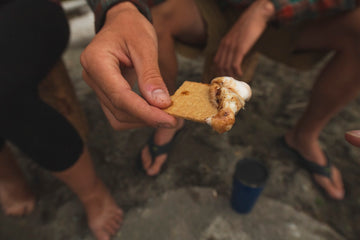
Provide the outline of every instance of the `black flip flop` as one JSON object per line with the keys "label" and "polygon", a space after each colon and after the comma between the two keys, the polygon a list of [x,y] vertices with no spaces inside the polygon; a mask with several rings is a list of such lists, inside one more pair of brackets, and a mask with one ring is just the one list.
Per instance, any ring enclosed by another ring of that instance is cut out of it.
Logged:
{"label": "black flip flop", "polygon": [[[158,145],[154,143],[154,132],[151,136],[147,142],[146,146],[147,145],[149,146],[149,150],[151,157],[152,160],[151,165],[152,166],[155,161],[156,157],[157,157],[163,154],[169,154],[169,153],[172,148],[174,144],[175,140],[184,127],[181,128],[181,129],[177,131],[173,137],[169,142],[162,145]],[[143,166],[141,155],[141,151],[137,160],[138,164],[138,167],[141,171],[147,175],[147,173]],[[158,174],[157,174],[152,177],[155,177],[159,175],[165,171],[167,167],[168,160],[168,158],[162,166],[161,169]]]}
{"label": "black flip flop", "polygon": [[285,137],[282,137],[281,140],[283,145],[296,156],[296,159],[299,164],[300,165],[310,173],[313,174],[318,174],[322,176],[324,176],[328,178],[332,181],[331,170],[332,165],[331,161],[325,151],[326,162],[327,161],[325,166],[322,166],[306,159],[299,153],[294,149],[289,146],[286,142]]}

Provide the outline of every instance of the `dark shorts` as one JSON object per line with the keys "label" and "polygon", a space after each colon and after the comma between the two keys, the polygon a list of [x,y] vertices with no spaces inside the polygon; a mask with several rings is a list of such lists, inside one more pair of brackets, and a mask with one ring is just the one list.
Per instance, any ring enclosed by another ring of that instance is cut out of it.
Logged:
{"label": "dark shorts", "polygon": [[59,60],[68,43],[69,31],[66,16],[59,5],[46,0],[13,0],[0,4],[0,30],[2,34],[0,40],[0,147],[4,146],[4,141],[9,141],[15,145],[24,153],[41,166],[52,171],[61,171],[67,169],[76,162],[83,150],[83,141],[73,126],[59,113],[43,101],[38,94],[38,85],[52,69]]}

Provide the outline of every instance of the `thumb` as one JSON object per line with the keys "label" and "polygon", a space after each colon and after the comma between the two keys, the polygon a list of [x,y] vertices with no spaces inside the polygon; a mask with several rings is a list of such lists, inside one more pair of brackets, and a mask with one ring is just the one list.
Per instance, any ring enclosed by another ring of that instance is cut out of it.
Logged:
{"label": "thumb", "polygon": [[138,81],[140,91],[145,99],[147,100],[149,104],[161,108],[165,108],[171,105],[171,99],[167,88],[162,78],[159,70],[157,66],[147,66],[148,70],[143,71],[142,70],[140,74],[138,73],[139,78]]}
{"label": "thumb", "polygon": [[345,139],[351,144],[357,147],[360,147],[360,130],[351,130],[353,131],[349,131],[345,133]]}

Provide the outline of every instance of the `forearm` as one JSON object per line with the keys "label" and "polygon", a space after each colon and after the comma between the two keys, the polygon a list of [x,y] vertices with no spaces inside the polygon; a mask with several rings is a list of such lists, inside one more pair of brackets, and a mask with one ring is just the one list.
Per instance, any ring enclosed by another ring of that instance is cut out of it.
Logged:
{"label": "forearm", "polygon": [[275,10],[274,6],[270,0],[255,0],[239,17],[228,32],[222,39],[217,51],[214,61],[218,75],[222,75],[231,76],[236,78],[242,75],[241,64],[244,57],[256,42],[266,28],[268,23],[275,16]]}
{"label": "forearm", "polygon": [[[283,24],[283,23],[296,22],[307,19],[332,14],[343,11],[354,9],[360,0],[315,0],[311,1],[307,0],[267,0],[272,3],[275,9],[274,15],[272,19],[276,22]],[[258,1],[246,0],[228,0],[234,7],[238,6],[239,7],[247,5],[251,5]]]}
{"label": "forearm", "polygon": [[150,11],[145,1],[139,0],[87,0],[88,3],[92,10],[94,11],[95,15],[95,28],[97,32],[100,30],[104,23],[107,11],[117,5],[121,3],[123,3],[127,2],[132,4],[136,6],[141,13],[150,20],[151,20],[151,16]]}

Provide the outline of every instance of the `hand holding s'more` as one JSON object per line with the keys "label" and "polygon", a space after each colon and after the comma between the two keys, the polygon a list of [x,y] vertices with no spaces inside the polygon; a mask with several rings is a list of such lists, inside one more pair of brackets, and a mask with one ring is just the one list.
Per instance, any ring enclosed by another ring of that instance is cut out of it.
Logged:
{"label": "hand holding s'more", "polygon": [[172,105],[163,110],[171,115],[182,118],[203,123],[206,123],[219,133],[223,133],[230,130],[235,122],[235,115],[245,106],[245,102],[251,98],[252,92],[250,86],[244,82],[236,80],[231,77],[219,77],[212,80],[210,84],[206,84],[186,81],[180,87],[171,98],[172,100]]}

